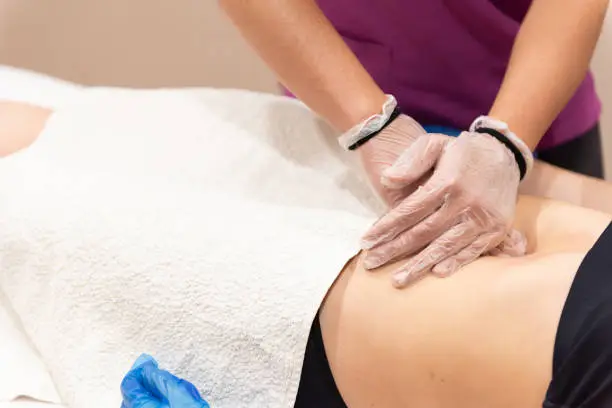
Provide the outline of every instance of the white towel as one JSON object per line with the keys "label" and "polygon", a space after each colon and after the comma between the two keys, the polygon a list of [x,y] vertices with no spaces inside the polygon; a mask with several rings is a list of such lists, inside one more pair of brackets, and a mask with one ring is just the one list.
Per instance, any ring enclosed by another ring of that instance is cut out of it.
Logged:
{"label": "white towel", "polygon": [[65,406],[61,405],[48,403],[29,400],[20,400],[16,401],[3,403],[0,403],[0,408],[66,408]]}
{"label": "white towel", "polygon": [[6,100],[23,102],[37,105],[43,107],[55,109],[71,103],[85,88],[72,82],[64,81],[41,73],[9,66],[0,65],[0,100]]}
{"label": "white towel", "polygon": [[39,401],[59,403],[60,400],[50,375],[44,364],[33,348],[20,327],[18,319],[6,304],[4,296],[0,292],[0,334],[1,338],[0,357],[0,406],[19,397],[26,396]]}
{"label": "white towel", "polygon": [[120,403],[119,383],[130,363],[143,351],[158,357],[161,365],[194,382],[215,408],[261,407],[293,407],[309,328],[324,295],[347,260],[356,253],[359,236],[373,220],[378,207],[364,183],[346,163],[330,133],[302,104],[282,98],[235,91],[125,91],[100,89],[89,92],[51,118],[40,139],[30,149],[0,161],[0,283],[52,373],[63,400],[72,408],[115,408]]}

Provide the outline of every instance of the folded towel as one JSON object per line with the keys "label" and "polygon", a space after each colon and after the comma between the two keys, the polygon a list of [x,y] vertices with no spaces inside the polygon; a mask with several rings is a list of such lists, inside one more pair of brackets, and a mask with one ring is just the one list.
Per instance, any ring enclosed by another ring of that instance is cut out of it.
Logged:
{"label": "folded towel", "polygon": [[53,115],[39,140],[28,149],[0,161],[0,285],[52,373],[61,397],[72,408],[107,408],[119,405],[118,384],[133,360],[142,352],[154,355],[163,366],[192,381],[215,408],[260,407],[293,407],[309,328],[322,299],[347,260],[355,254],[359,237],[381,209],[327,129],[300,103],[283,98],[236,91],[128,91],[99,89],[87,92]]}

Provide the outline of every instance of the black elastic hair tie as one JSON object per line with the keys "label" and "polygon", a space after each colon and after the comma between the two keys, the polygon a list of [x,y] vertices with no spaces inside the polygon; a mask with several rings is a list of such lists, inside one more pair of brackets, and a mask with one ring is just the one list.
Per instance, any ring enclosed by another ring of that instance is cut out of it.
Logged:
{"label": "black elastic hair tie", "polygon": [[495,138],[500,142],[506,146],[513,154],[516,162],[518,166],[520,174],[520,180],[522,180],[526,174],[527,167],[525,159],[519,149],[515,146],[513,142],[508,139],[504,134],[494,129],[482,127],[475,130],[478,133],[487,134]]}
{"label": "black elastic hair tie", "polygon": [[363,145],[377,135],[382,131],[401,114],[399,107],[396,107],[391,114],[387,122],[380,129],[361,139],[352,145],[348,147],[348,150],[354,150]]}

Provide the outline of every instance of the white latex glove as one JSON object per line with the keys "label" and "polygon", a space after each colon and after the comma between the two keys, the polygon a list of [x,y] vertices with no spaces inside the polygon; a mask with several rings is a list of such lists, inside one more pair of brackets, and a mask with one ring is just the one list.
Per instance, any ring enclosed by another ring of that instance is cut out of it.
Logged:
{"label": "white latex glove", "polygon": [[[400,156],[404,152],[421,136],[426,135],[426,131],[413,119],[406,115],[400,115],[377,135],[356,150],[372,187],[390,209],[418,188],[417,180],[413,183],[408,182],[403,184],[401,188],[387,188],[382,182],[384,172],[393,165]],[[444,138],[451,138],[448,136],[440,136]]]}
{"label": "white latex glove", "polygon": [[395,286],[403,287],[431,271],[438,276],[448,276],[462,266],[473,261],[481,255],[493,250],[500,254],[519,256],[524,254],[526,246],[524,236],[510,228],[514,216],[520,175],[514,156],[507,147],[489,135],[464,131],[459,137],[455,138],[437,134],[427,134],[420,137],[400,156],[393,166],[385,170],[382,175],[382,184],[388,188],[403,191],[406,186],[411,186],[433,170],[433,174],[417,189],[377,222],[363,237],[362,247],[369,250],[364,262],[367,268],[371,269],[421,251],[395,272],[393,280]]}

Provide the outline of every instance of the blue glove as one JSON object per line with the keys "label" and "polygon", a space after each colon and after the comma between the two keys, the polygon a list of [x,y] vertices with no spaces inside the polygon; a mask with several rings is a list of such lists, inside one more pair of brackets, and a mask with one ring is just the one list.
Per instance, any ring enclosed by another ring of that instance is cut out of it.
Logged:
{"label": "blue glove", "polygon": [[123,401],[121,408],[210,408],[207,402],[202,399],[197,389],[192,384],[173,375],[167,371],[159,369],[157,362],[150,356],[143,353],[137,360],[122,381],[121,386]]}

